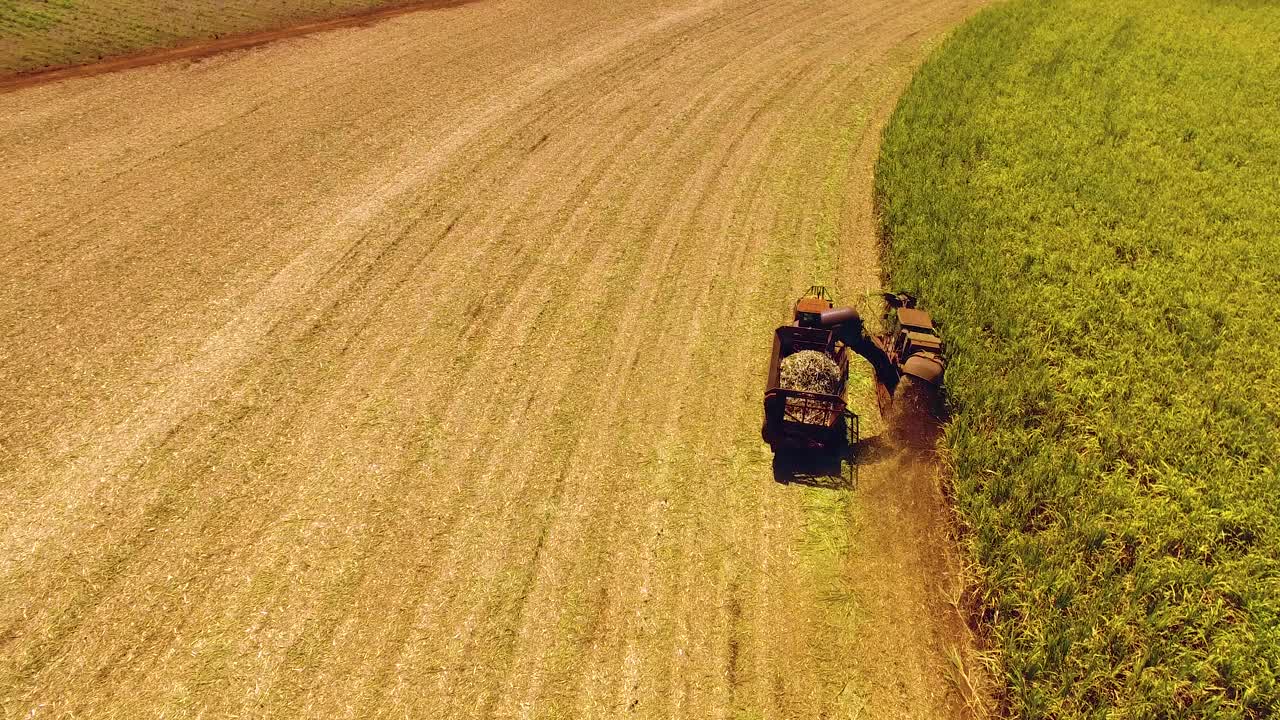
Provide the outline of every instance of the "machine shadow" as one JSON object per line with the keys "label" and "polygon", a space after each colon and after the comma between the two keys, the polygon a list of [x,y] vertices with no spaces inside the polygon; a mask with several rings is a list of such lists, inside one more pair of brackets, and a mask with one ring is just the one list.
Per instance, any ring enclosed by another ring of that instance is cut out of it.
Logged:
{"label": "machine shadow", "polygon": [[854,449],[853,456],[855,466],[874,464],[888,459],[897,454],[898,449],[882,434],[862,439]]}
{"label": "machine shadow", "polygon": [[859,466],[874,464],[892,457],[898,452],[882,435],[860,439],[857,445],[823,453],[796,451],[782,451],[775,453],[773,461],[773,475],[776,482],[830,490],[851,490],[857,487]]}
{"label": "machine shadow", "polygon": [[856,487],[856,476],[857,468],[853,449],[846,447],[839,450],[819,453],[796,451],[779,451],[775,453],[773,461],[773,475],[775,481],[785,485],[793,484],[828,490],[848,490]]}

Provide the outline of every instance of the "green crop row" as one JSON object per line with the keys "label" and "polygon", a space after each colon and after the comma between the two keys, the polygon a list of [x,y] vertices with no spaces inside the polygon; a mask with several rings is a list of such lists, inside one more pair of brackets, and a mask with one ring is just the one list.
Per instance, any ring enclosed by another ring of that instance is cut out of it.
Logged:
{"label": "green crop row", "polygon": [[1280,718],[1280,164],[1280,4],[1260,1],[1012,0],[982,12],[950,37],[915,77],[887,128],[876,178],[892,284],[915,291],[941,324],[949,347],[948,400],[952,414],[944,440],[954,501],[974,570],[974,619],[986,629],[1005,714],[1025,718]]}

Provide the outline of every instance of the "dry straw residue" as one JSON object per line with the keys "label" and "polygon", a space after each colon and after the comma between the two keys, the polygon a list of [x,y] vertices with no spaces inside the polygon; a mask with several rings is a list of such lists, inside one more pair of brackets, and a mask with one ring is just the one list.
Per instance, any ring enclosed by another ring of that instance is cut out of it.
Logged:
{"label": "dry straw residue", "polygon": [[779,369],[779,384],[784,389],[826,394],[838,394],[840,387],[840,368],[827,354],[813,350],[804,350],[789,355],[781,361]]}

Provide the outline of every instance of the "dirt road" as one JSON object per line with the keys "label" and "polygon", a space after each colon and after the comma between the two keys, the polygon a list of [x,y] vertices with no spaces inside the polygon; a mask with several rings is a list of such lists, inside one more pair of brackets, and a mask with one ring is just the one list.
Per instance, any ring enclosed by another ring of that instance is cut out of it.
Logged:
{"label": "dirt road", "polygon": [[0,697],[6,717],[354,717],[941,718],[959,711],[946,652],[964,638],[944,598],[950,584],[937,493],[926,462],[882,430],[866,389],[868,446],[855,489],[777,484],[757,430],[768,335],[811,281],[835,286],[845,298],[878,289],[869,186],[879,126],[927,44],[974,9],[978,0],[642,0],[636,3],[487,0],[230,54],[27,89],[0,96],[0,602]]}

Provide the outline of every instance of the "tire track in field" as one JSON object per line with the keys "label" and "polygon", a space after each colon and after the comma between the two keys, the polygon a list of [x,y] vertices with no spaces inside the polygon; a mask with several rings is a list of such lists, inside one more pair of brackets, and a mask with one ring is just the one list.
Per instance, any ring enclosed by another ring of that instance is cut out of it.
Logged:
{"label": "tire track in field", "polygon": [[[360,201],[353,207],[334,206],[321,212],[334,219],[325,223],[332,228],[279,270],[246,306],[196,353],[196,362],[174,369],[173,378],[146,403],[102,435],[97,425],[71,430],[71,437],[97,437],[97,447],[91,459],[73,470],[77,479],[60,484],[60,497],[40,499],[42,506],[68,507],[74,513],[79,499],[91,496],[90,483],[113,474],[148,441],[171,430],[180,422],[196,397],[207,396],[232,368],[247,361],[262,338],[301,299],[327,269],[333,266],[347,249],[351,235],[360,233],[389,203],[413,187],[428,181],[443,161],[463,149],[489,127],[500,122],[576,72],[600,61],[643,35],[661,32],[701,9],[672,14],[642,28],[623,33],[605,43],[570,54],[575,59],[553,73],[536,72],[530,80],[511,84],[521,89],[431,146],[406,149],[405,158],[396,163],[405,169],[356,194]],[[24,558],[20,548],[40,545],[43,535],[26,533],[11,538],[8,533],[0,543],[1,573]],[[28,531],[40,530],[26,525]]]}
{"label": "tire track in field", "polygon": [[[589,303],[592,299],[590,296],[592,291],[589,284],[587,290],[587,296],[583,297],[583,301],[581,304],[574,302],[570,302],[569,305],[576,307],[590,307]],[[624,310],[620,314],[624,316],[630,316],[630,313]],[[500,522],[496,527],[500,528],[505,524]],[[594,274],[594,273],[589,272],[585,275],[590,276]],[[442,623],[447,627],[450,623]],[[592,424],[591,422],[586,422],[588,426]],[[553,475],[558,473],[553,471]]]}

